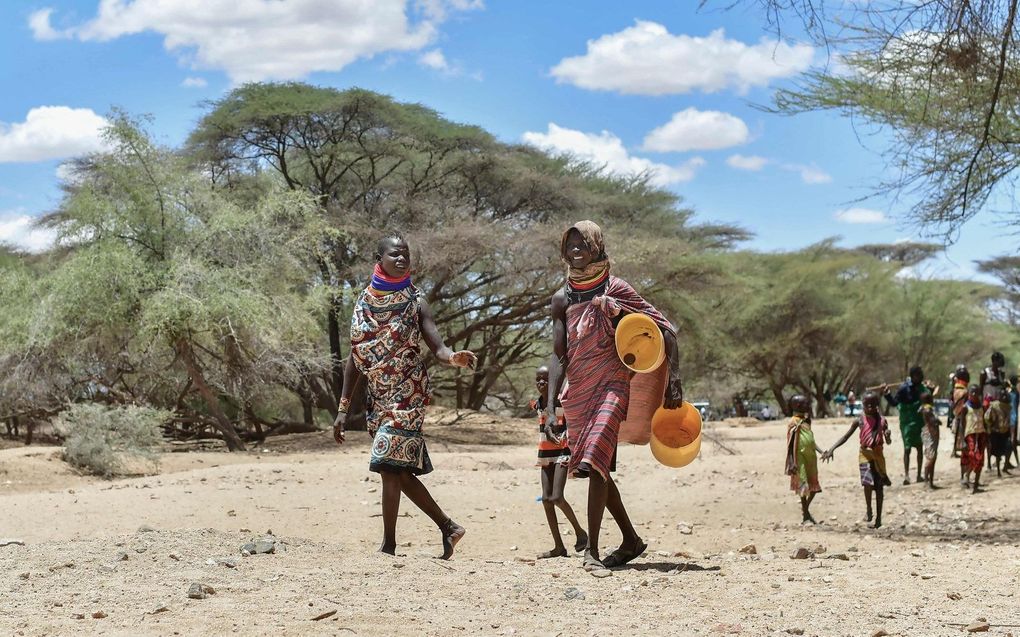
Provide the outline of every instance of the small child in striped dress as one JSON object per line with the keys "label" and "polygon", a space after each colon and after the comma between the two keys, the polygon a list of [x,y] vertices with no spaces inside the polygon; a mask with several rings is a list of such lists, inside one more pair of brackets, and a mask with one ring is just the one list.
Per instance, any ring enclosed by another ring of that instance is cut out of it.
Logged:
{"label": "small child in striped dress", "polygon": [[545,436],[545,410],[549,385],[549,369],[543,365],[536,370],[536,386],[540,396],[531,402],[531,408],[536,412],[539,423],[538,465],[541,469],[542,501],[546,516],[554,541],[554,549],[538,555],[538,559],[544,559],[569,556],[560,534],[556,512],[558,506],[572,526],[577,540],[574,547],[575,552],[582,552],[587,546],[588,538],[563,494],[567,478],[567,470],[570,454],[567,443],[566,424],[559,404],[554,405],[559,420],[552,436]]}

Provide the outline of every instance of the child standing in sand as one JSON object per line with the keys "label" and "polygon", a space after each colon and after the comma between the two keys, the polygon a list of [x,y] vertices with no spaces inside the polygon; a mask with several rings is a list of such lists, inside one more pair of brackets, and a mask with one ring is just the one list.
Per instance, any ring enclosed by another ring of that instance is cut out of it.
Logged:
{"label": "child standing in sand", "polygon": [[[882,524],[882,512],[884,497],[884,488],[891,485],[886,469],[884,454],[884,445],[892,442],[887,420],[879,414],[880,395],[873,391],[866,391],[862,398],[864,414],[853,421],[849,430],[822,456],[822,460],[831,460],[835,450],[847,441],[857,429],[860,433],[859,465],[861,482],[864,489],[866,504],[866,519],[872,528],[880,528]],[[873,492],[875,497],[875,509],[872,508],[872,496]]]}
{"label": "child standing in sand", "polygon": [[[961,453],[961,465],[964,487],[972,487],[972,493],[978,493],[980,476],[983,466],[988,437],[984,421],[984,411],[982,405],[982,388],[977,385],[971,385],[968,391],[968,398],[965,408],[962,413],[962,425],[964,433],[964,447]],[[973,474],[973,482],[969,479]]]}
{"label": "child standing in sand", "polygon": [[[1002,465],[1003,457],[1008,464],[1011,452],[1011,445],[1007,406],[1004,402],[1005,394],[1002,387],[986,395],[988,402],[984,414],[984,420],[989,440],[989,451],[990,457],[994,457],[997,477],[1002,477]],[[1007,463],[1005,471],[1010,474],[1010,468]]]}
{"label": "child standing in sand", "polygon": [[382,504],[384,536],[380,552],[393,555],[396,549],[395,533],[401,495],[405,495],[438,525],[444,549],[440,559],[449,559],[466,530],[446,515],[417,476],[430,473],[433,469],[422,432],[425,410],[431,399],[431,384],[420,349],[422,337],[438,361],[462,368],[473,368],[477,359],[471,351],[454,351],[445,345],[437,329],[430,307],[411,281],[411,259],[409,245],[399,236],[389,235],[380,241],[375,255],[376,263],[370,284],[359,296],[353,313],[351,329],[351,353],[345,367],[343,390],[334,429],[334,438],[339,445],[344,442],[351,393],[360,377],[367,379],[368,408],[367,415],[369,431],[374,438],[369,469],[381,475],[383,485]]}
{"label": "child standing in sand", "polygon": [[817,445],[811,427],[811,412],[809,399],[802,395],[794,395],[789,402],[790,408],[793,413],[788,425],[787,438],[786,472],[791,478],[791,490],[798,494],[800,499],[804,524],[818,524],[808,510],[815,496],[821,489],[818,479],[817,455],[823,452]]}
{"label": "child standing in sand", "polygon": [[921,433],[925,464],[924,469],[924,479],[930,489],[935,489],[934,480],[934,469],[937,456],[940,433],[940,423],[934,411],[933,396],[930,392],[922,396],[922,401],[920,412],[925,424]]}
{"label": "child standing in sand", "polygon": [[567,441],[566,425],[558,399],[554,407],[559,422],[547,434],[546,410],[549,381],[549,369],[543,365],[536,370],[536,386],[539,396],[531,402],[532,409],[536,411],[539,422],[538,465],[541,469],[542,500],[545,513],[554,541],[553,549],[538,555],[537,559],[544,559],[569,556],[560,534],[556,511],[559,507],[573,528],[576,539],[574,547],[575,552],[583,551],[587,547],[588,537],[563,494],[567,478],[567,469],[570,457]]}

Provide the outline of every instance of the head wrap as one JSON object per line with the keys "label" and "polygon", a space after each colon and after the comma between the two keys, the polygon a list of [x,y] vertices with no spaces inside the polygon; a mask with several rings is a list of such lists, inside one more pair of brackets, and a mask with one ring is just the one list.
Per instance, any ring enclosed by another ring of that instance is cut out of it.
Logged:
{"label": "head wrap", "polygon": [[[609,278],[610,263],[605,251],[603,234],[601,228],[591,220],[584,220],[573,225],[564,232],[561,238],[561,259],[568,264],[568,283],[570,287],[579,290],[589,290],[603,283]],[[589,250],[594,256],[594,260],[584,268],[577,268],[570,266],[570,261],[567,255],[567,241],[571,231],[577,231],[584,241]]]}

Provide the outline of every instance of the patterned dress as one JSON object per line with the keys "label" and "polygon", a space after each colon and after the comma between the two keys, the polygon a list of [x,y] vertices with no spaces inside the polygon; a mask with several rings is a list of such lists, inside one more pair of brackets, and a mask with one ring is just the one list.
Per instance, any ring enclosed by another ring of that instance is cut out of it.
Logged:
{"label": "patterned dress", "polygon": [[968,404],[963,414],[963,424],[965,436],[965,445],[961,455],[961,466],[964,471],[980,473],[984,464],[984,456],[988,443],[987,431],[985,427],[983,408],[975,407]]}
{"label": "patterned dress", "polygon": [[421,476],[433,470],[422,432],[425,410],[431,399],[431,384],[420,351],[420,310],[419,291],[411,285],[403,290],[382,296],[367,289],[360,295],[353,314],[351,330],[352,354],[357,368],[367,379],[368,407],[367,418],[369,431],[374,437],[370,463],[370,471],[410,471]]}
{"label": "patterned dress", "polygon": [[926,463],[926,468],[932,467],[937,457],[938,448],[940,436],[940,424],[931,405],[924,405],[921,409],[921,414],[924,419],[925,423],[922,433],[923,452]]}
{"label": "patterned dress", "polygon": [[567,310],[567,360],[566,374],[568,387],[560,397],[566,415],[570,455],[569,470],[572,475],[584,477],[593,469],[606,478],[615,467],[616,451],[621,423],[627,416],[630,394],[631,373],[619,358],[616,350],[614,321],[604,309],[592,304],[593,295],[605,296],[610,307],[626,313],[642,313],[650,317],[660,328],[673,332],[674,328],[658,311],[622,279],[610,275],[604,288],[570,301]]}

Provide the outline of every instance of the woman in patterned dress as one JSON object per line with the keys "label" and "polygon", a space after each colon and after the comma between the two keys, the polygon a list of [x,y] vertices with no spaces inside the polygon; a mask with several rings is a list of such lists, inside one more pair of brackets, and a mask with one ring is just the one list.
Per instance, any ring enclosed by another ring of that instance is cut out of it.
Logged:
{"label": "woman in patterned dress", "polygon": [[[551,407],[559,396],[566,416],[570,457],[568,471],[575,477],[587,478],[589,484],[587,514],[589,545],[585,552],[583,564],[587,571],[622,565],[641,555],[647,547],[633,527],[611,473],[615,468],[616,450],[621,424],[627,414],[630,397],[630,380],[633,375],[621,361],[616,351],[614,339],[616,324],[627,313],[644,313],[657,324],[664,337],[669,378],[664,391],[664,407],[679,408],[683,397],[674,327],[626,282],[611,275],[601,229],[592,221],[582,221],[569,228],[561,237],[561,258],[567,265],[567,284],[552,297],[554,354],[550,366],[546,421],[546,432],[552,432],[558,419]],[[602,560],[599,553],[600,526],[607,507],[624,536],[620,547]],[[560,396],[564,380],[570,385]]]}
{"label": "woman in patterned dress", "polygon": [[411,265],[410,251],[406,242],[398,236],[388,236],[380,241],[376,255],[376,264],[371,283],[359,296],[353,313],[351,331],[351,353],[345,366],[343,390],[337,418],[334,424],[334,437],[338,444],[344,443],[350,397],[360,377],[367,379],[367,416],[369,432],[374,438],[369,469],[381,475],[383,485],[382,506],[384,536],[380,552],[394,555],[396,547],[395,530],[401,495],[405,495],[438,525],[442,535],[443,549],[442,559],[449,559],[466,530],[446,515],[417,476],[433,471],[422,430],[425,410],[431,399],[431,386],[420,348],[422,338],[439,361],[458,367],[473,368],[477,359],[471,351],[455,352],[446,346],[439,334],[430,307],[410,279]]}

